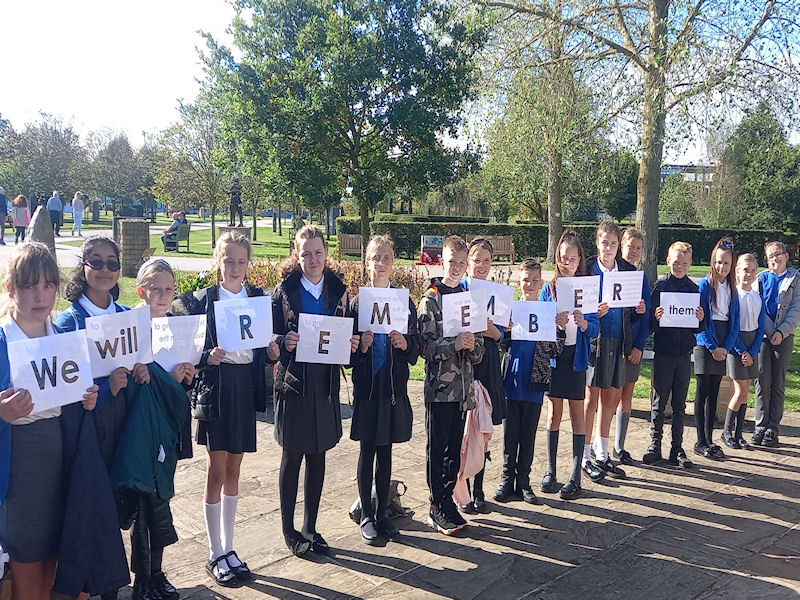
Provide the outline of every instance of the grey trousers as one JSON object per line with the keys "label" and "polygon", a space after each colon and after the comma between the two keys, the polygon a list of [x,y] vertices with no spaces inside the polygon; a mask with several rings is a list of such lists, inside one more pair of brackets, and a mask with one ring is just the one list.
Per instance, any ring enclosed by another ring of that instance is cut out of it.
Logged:
{"label": "grey trousers", "polygon": [[666,355],[655,353],[652,372],[651,405],[651,445],[660,449],[663,435],[664,415],[667,402],[671,394],[671,402],[673,414],[671,431],[672,437],[672,454],[682,449],[686,400],[691,374],[691,357],[689,353],[677,356]]}
{"label": "grey trousers", "polygon": [[773,346],[766,337],[758,356],[758,376],[755,381],[756,415],[755,427],[757,432],[770,429],[778,433],[778,427],[783,415],[784,408],[786,376],[793,349],[793,343],[794,335],[790,335],[783,340],[779,346]]}

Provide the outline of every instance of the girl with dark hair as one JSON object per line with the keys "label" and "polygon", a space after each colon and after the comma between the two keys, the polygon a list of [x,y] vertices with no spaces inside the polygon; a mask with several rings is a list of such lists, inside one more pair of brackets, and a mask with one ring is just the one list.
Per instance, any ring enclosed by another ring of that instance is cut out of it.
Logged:
{"label": "girl with dark hair", "polygon": [[[353,414],[350,437],[360,442],[357,477],[362,513],[360,528],[362,539],[368,544],[375,544],[380,536],[390,539],[397,538],[399,532],[387,515],[393,444],[408,441],[412,433],[412,412],[407,390],[410,364],[415,364],[419,356],[419,337],[417,333],[417,314],[413,301],[409,299],[408,331],[405,335],[393,330],[389,334],[366,331],[360,335],[360,347],[353,355]],[[389,287],[394,261],[394,246],[389,236],[373,236],[367,247],[365,257],[370,287],[381,288]],[[359,296],[351,302],[351,314],[358,315]],[[373,481],[377,498],[377,510],[373,509],[372,497]]]}
{"label": "girl with dark hair", "polygon": [[[9,260],[5,282],[8,296],[0,314],[0,465],[0,539],[10,558],[10,570],[13,581],[12,598],[45,600],[49,598],[56,574],[57,556],[62,533],[68,482],[64,474],[64,445],[62,439],[62,406],[33,412],[36,392],[12,387],[7,343],[55,335],[61,332],[49,319],[58,294],[59,286],[59,271],[55,259],[46,246],[33,242],[15,249]],[[97,386],[92,386],[83,397],[83,408],[93,410],[97,398]]]}
{"label": "girl with dark hair", "polygon": [[[563,351],[551,364],[551,377],[548,395],[547,449],[548,453],[548,467],[540,486],[541,491],[554,494],[558,489],[556,474],[556,460],[560,425],[564,399],[569,400],[569,410],[572,429],[573,469],[569,480],[560,490],[561,499],[574,499],[581,495],[581,470],[586,436],[584,408],[585,390],[591,340],[598,335],[599,329],[597,314],[584,315],[577,309],[570,316],[566,311],[557,315],[557,327],[565,329],[566,335]],[[551,283],[544,285],[538,300],[555,302],[557,297],[557,285],[560,278],[586,275],[586,263],[584,253],[575,231],[567,229],[563,232],[557,247],[555,276]],[[588,474],[593,478],[602,479],[604,475],[600,469],[594,467]]]}
{"label": "girl with dark hair", "polygon": [[206,567],[207,574],[217,583],[224,586],[233,586],[252,577],[246,562],[241,561],[233,547],[233,535],[239,496],[239,479],[243,453],[256,452],[256,412],[266,410],[266,362],[277,358],[278,348],[273,341],[264,349],[228,351],[218,346],[214,307],[215,300],[264,296],[264,290],[246,281],[251,255],[251,241],[238,232],[227,232],[220,237],[214,251],[214,261],[217,273],[217,283],[201,290],[184,294],[180,300],[186,313],[207,315],[205,349],[200,362],[194,394],[201,388],[210,389],[209,395],[217,408],[218,416],[215,420],[198,420],[196,442],[206,447],[208,457],[204,501],[204,514],[209,547],[209,557]]}
{"label": "girl with dark hair", "polygon": [[[339,401],[340,369],[335,365],[297,362],[295,353],[300,336],[298,332],[299,314],[304,313],[343,316],[349,314],[346,286],[336,274],[327,267],[327,248],[322,230],[310,225],[299,229],[295,236],[293,253],[284,266],[284,277],[272,296],[273,326],[274,338],[281,350],[274,383],[276,407],[275,437],[282,449],[279,482],[282,528],[286,545],[297,556],[303,556],[310,550],[315,553],[328,554],[329,546],[316,527],[325,473],[325,452],[337,444],[342,434],[341,414]],[[301,532],[293,527],[300,468],[305,458],[304,503],[304,521]],[[360,340],[357,334],[351,337],[351,353],[356,351]]]}
{"label": "girl with dark hair", "polygon": [[736,289],[734,269],[735,259],[732,240],[725,237],[716,243],[711,254],[711,271],[698,285],[701,296],[701,304],[704,313],[703,330],[696,335],[697,345],[694,349],[694,368],[697,382],[694,409],[697,434],[697,442],[694,447],[694,453],[713,460],[724,459],[724,451],[714,443],[712,437],[719,390],[722,378],[726,373],[727,355],[738,341],[740,328],[739,307],[739,297]]}

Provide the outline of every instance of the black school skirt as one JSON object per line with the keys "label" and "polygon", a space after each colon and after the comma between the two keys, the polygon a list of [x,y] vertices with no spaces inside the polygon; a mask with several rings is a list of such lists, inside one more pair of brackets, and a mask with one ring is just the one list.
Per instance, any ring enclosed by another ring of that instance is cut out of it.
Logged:
{"label": "black school skirt", "polygon": [[[718,361],[713,358],[711,352],[704,346],[695,346],[693,354],[694,356],[694,369],[696,375],[715,375],[722,376],[726,375],[726,360]],[[713,323],[717,340],[721,343],[727,335],[729,327],[728,321],[714,320]]]}
{"label": "black school skirt", "polygon": [[562,352],[556,359],[556,367],[551,369],[551,377],[550,390],[547,395],[553,398],[559,398],[573,400],[581,400],[585,399],[586,371],[580,371],[577,372],[573,370],[573,365],[576,349],[576,345],[565,346]]}
{"label": "black school skirt", "polygon": [[197,443],[206,446],[209,451],[224,451],[234,454],[256,451],[256,417],[253,372],[253,364],[232,364],[222,362],[220,366],[219,379],[219,419],[214,421],[198,421],[196,436]]}

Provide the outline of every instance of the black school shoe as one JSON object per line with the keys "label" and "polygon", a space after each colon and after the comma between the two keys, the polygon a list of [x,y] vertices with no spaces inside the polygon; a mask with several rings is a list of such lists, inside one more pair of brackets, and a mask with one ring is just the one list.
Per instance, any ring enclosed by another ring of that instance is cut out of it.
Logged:
{"label": "black school shoe", "polygon": [[694,463],[688,458],[684,450],[682,448],[675,451],[671,453],[667,463],[673,466],[680,466],[678,467],[689,469],[694,467]]}
{"label": "black school shoe", "polygon": [[561,489],[559,492],[560,497],[564,500],[572,500],[577,498],[581,496],[582,492],[582,488],[570,479]]}
{"label": "black school shoe", "polygon": [[522,488],[521,493],[523,501],[529,504],[537,504],[538,500],[533,491],[530,487]]}
{"label": "black school shoe", "polygon": [[765,435],[765,430],[756,430],[753,434],[751,441],[753,446],[761,446]]}
{"label": "black school shoe", "polygon": [[558,485],[556,475],[549,472],[544,475],[540,485],[540,489],[542,492],[550,494],[558,492]]}
{"label": "black school shoe", "polygon": [[591,461],[587,461],[582,467],[583,472],[594,482],[598,482],[605,478],[605,472],[596,465]]}
{"label": "black school shoe", "polygon": [[[160,571],[152,575],[148,583],[148,592],[152,591],[159,597],[164,600],[178,600],[180,596],[177,590],[168,580],[163,571]],[[145,597],[147,597],[147,593],[146,591]]]}
{"label": "black school shoe", "polygon": [[506,503],[514,494],[514,487],[512,482],[507,480],[502,480],[498,487],[493,497],[496,502]]}
{"label": "black school shoe", "polygon": [[636,462],[628,451],[622,448],[618,453],[615,448],[613,451],[613,455],[621,464],[631,466],[635,466]]}
{"label": "black school shoe", "polygon": [[741,449],[741,447],[738,440],[734,438],[731,434],[726,431],[722,434],[721,438],[724,444],[728,447],[734,449]]}
{"label": "black school shoe", "polygon": [[391,540],[395,540],[400,536],[400,532],[388,516],[383,516],[377,520],[376,526],[379,533]]}
{"label": "black school shoe", "polygon": [[604,472],[608,476],[612,478],[619,479],[625,479],[626,475],[625,471],[620,468],[616,465],[609,459],[604,460],[606,461],[597,461],[596,466]]}
{"label": "black school shoe", "polygon": [[657,447],[651,445],[646,452],[642,458],[642,462],[647,465],[651,465],[655,464],[659,462],[663,459],[661,449]]}
{"label": "black school shoe", "polygon": [[773,430],[769,429],[765,431],[761,445],[765,447],[778,447],[778,434]]}

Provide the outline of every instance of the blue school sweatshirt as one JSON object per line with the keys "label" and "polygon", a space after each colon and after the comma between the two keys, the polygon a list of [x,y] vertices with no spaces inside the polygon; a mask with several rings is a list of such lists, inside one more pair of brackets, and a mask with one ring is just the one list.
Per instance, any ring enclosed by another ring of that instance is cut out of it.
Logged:
{"label": "blue school sweatshirt", "polygon": [[544,390],[531,391],[531,372],[536,346],[536,341],[520,340],[513,340],[511,344],[508,367],[504,381],[504,387],[505,397],[510,400],[533,402],[539,404],[543,404]]}

